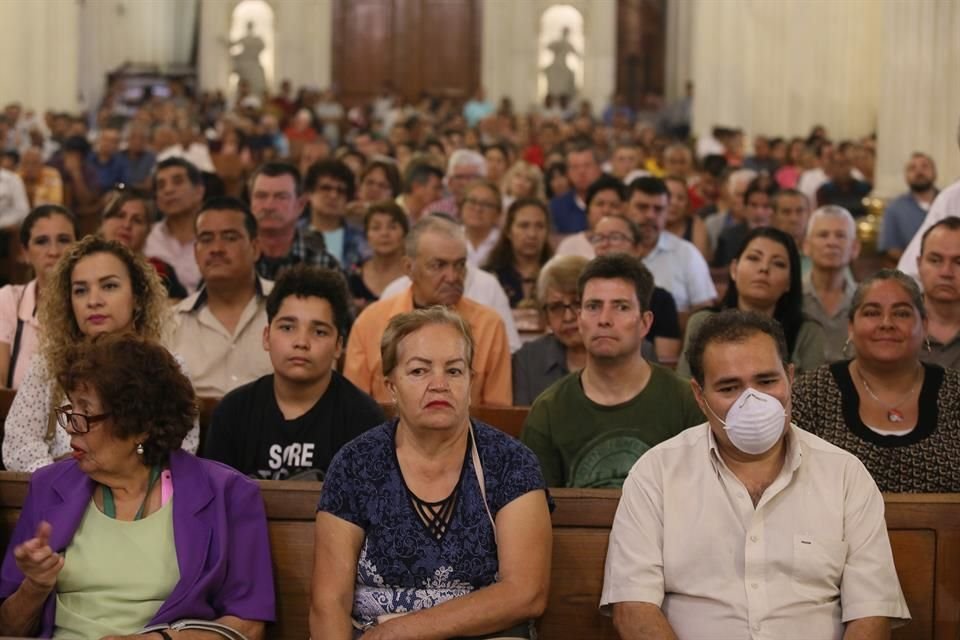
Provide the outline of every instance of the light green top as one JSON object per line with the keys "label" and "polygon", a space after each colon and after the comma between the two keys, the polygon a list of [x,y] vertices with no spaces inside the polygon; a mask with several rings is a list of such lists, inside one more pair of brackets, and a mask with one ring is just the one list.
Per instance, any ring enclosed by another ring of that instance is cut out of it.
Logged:
{"label": "light green top", "polygon": [[[790,355],[790,361],[795,367],[795,374],[815,369],[824,363],[825,353],[825,338],[822,326],[814,320],[805,319],[800,326],[792,353]],[[698,334],[702,325],[715,311],[707,309],[695,313],[688,319],[684,340],[683,349],[676,368],[676,374],[689,379],[692,375],[687,358],[687,354],[693,338]]]}
{"label": "light green top", "polygon": [[103,514],[91,499],[72,542],[66,549],[64,566],[58,577],[54,638],[101,638],[105,636],[131,634],[146,626],[172,591],[180,577],[174,540],[172,498],[156,512],[138,521],[117,521]]}

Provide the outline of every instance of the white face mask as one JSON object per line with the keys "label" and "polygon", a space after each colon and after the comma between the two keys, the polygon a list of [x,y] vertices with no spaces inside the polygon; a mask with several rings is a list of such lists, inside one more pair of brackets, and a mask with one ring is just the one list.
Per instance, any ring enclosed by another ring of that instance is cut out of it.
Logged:
{"label": "white face mask", "polygon": [[704,404],[723,426],[732,444],[742,452],[753,455],[760,455],[770,450],[783,434],[785,423],[785,409],[777,398],[748,387],[730,407],[724,421],[716,414],[704,399]]}

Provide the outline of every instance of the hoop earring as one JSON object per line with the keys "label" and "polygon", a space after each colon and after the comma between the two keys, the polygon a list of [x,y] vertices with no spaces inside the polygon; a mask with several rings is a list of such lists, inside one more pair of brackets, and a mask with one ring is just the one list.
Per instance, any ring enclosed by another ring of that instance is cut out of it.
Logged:
{"label": "hoop earring", "polygon": [[850,358],[850,354],[849,350],[850,344],[850,340],[848,337],[845,342],[841,351],[842,354],[844,358]]}

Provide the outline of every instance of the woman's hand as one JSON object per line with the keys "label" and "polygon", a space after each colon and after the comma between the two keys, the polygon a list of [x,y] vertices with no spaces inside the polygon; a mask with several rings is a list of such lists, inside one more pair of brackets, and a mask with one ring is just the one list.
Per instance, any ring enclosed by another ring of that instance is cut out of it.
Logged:
{"label": "woman's hand", "polygon": [[48,522],[42,521],[38,526],[35,537],[15,547],[14,556],[17,566],[27,579],[33,586],[48,590],[52,590],[56,583],[57,577],[64,565],[64,558],[59,554],[54,552],[49,545],[49,540],[52,529]]}

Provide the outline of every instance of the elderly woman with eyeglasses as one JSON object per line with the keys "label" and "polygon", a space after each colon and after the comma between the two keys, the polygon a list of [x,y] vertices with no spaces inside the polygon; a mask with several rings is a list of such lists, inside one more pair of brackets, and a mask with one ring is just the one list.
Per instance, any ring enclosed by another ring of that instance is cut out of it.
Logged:
{"label": "elderly woman with eyeglasses", "polygon": [[580,306],[577,290],[577,281],[588,260],[580,255],[555,256],[543,266],[537,281],[537,299],[544,316],[549,332],[537,339],[526,343],[512,357],[513,401],[516,406],[529,406],[545,389],[571,372],[581,370],[585,364],[586,350],[578,327],[578,313]]}
{"label": "elderly woman with eyeglasses", "polygon": [[194,457],[180,448],[197,414],[195,392],[176,361],[161,345],[129,333],[105,335],[72,346],[57,379],[70,404],[57,408],[57,421],[70,440],[71,457],[33,473],[27,497],[0,570],[0,635],[81,638],[130,638],[143,636],[148,626],[161,638],[195,637],[179,630],[178,621],[197,620],[223,625],[252,639],[262,638],[265,623],[275,619],[274,586],[265,512],[257,485],[230,468]]}

